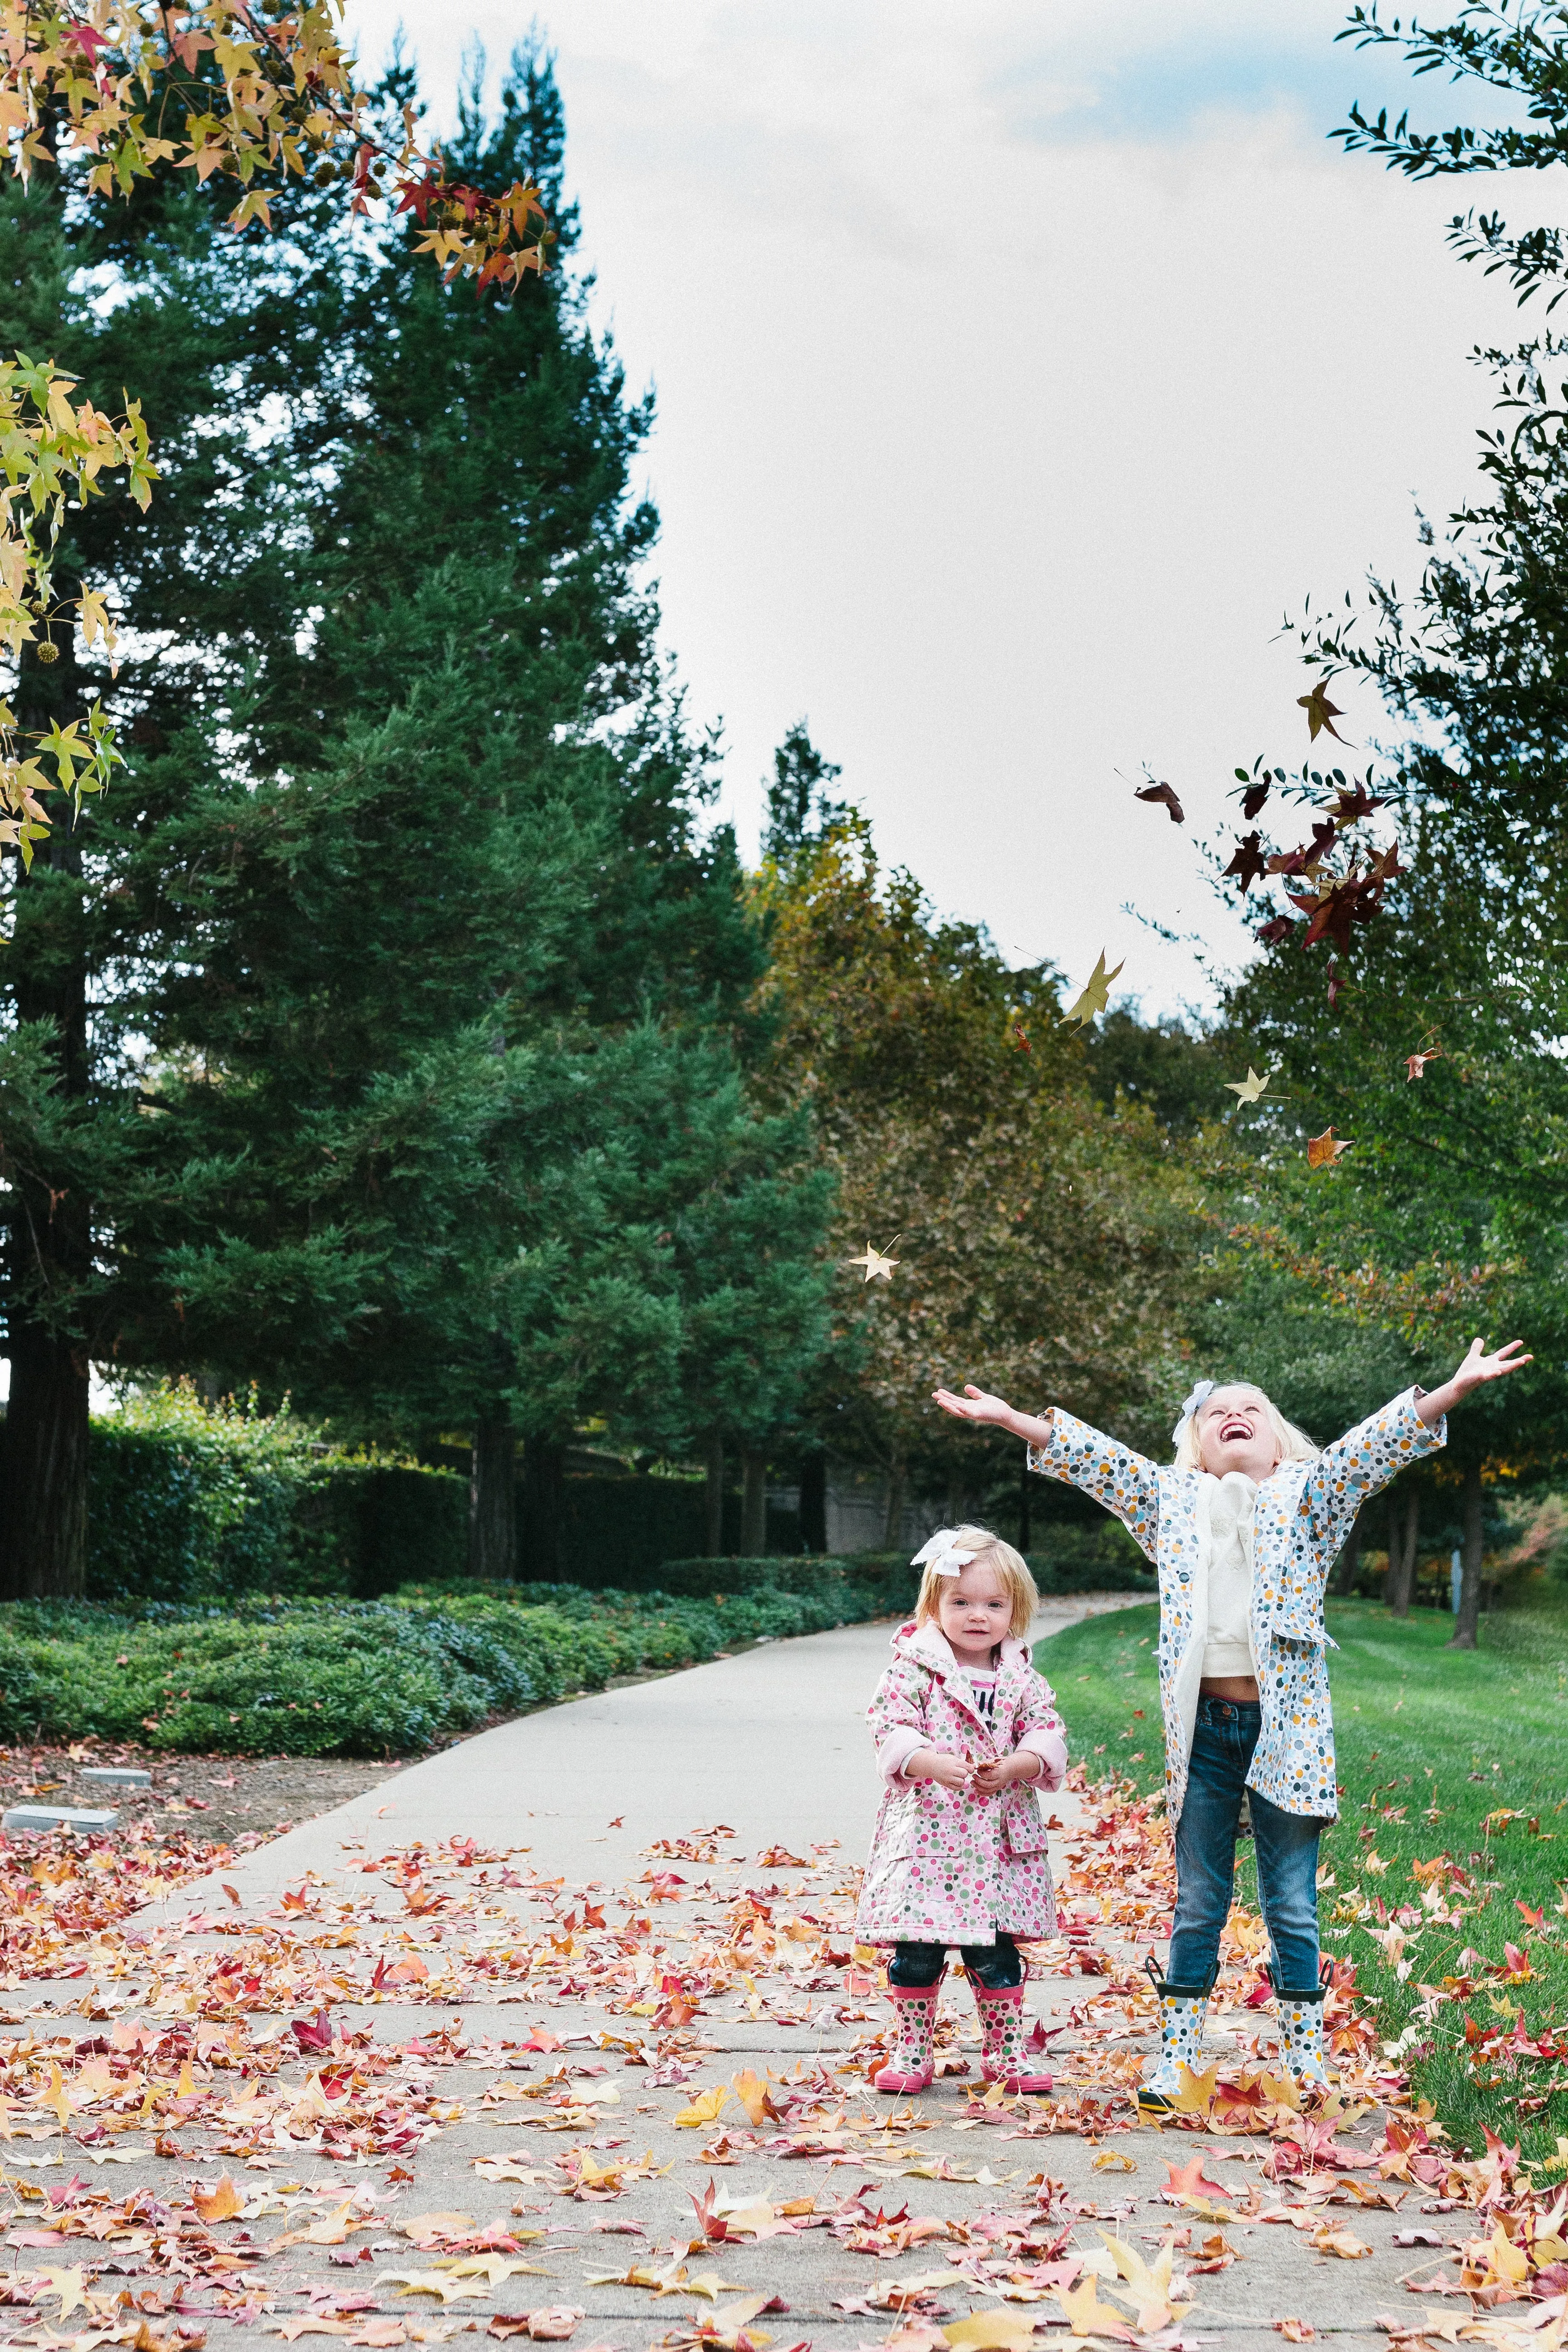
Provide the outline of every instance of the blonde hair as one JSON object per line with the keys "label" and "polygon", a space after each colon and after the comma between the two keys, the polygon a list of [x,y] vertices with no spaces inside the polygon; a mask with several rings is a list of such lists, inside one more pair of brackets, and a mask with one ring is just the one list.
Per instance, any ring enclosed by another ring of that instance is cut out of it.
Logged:
{"label": "blonde hair", "polygon": [[[1279,1447],[1279,1461],[1317,1460],[1320,1450],[1304,1432],[1286,1419],[1262,1389],[1248,1381],[1215,1382],[1215,1391],[1238,1391],[1257,1401]],[[1194,1411],[1182,1424],[1173,1456],[1173,1466],[1181,1471],[1198,1472],[1204,1468],[1198,1439],[1197,1414]]]}
{"label": "blonde hair", "polygon": [[[1038,1591],[1025,1559],[1015,1548],[989,1531],[970,1524],[942,1531],[950,1549],[969,1555],[964,1565],[993,1569],[1012,1603],[1009,1634],[1017,1640],[1027,1636],[1039,1605]],[[937,1621],[942,1595],[956,1589],[958,1579],[940,1573],[934,1561],[925,1565],[916,1605],[916,1621],[920,1625]]]}

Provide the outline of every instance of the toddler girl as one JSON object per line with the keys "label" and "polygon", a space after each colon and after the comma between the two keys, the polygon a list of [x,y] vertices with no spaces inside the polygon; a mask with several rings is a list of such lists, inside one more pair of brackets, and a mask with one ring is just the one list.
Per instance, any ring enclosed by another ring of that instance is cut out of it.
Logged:
{"label": "toddler girl", "polygon": [[931,2086],[935,2015],[947,1948],[959,1946],[983,2030],[982,2074],[1013,2092],[1048,2092],[1051,2077],[1027,2072],[1021,2018],[1025,1964],[1014,1940],[1053,1935],[1056,1922],[1046,1838],[1035,1790],[1061,1785],[1067,1749],[1050,1689],[1035,1672],[1026,1639],[1038,1602],[1025,1560],[1012,1547],[978,1527],[940,1530],[915,1558],[924,1570],[913,1622],[900,1626],[868,1715],[887,1790],[875,1830],[856,1924],[860,1941],[895,1947],[887,1974],[898,2027],[890,2061],[873,2079],[879,2091],[909,2095]]}
{"label": "toddler girl", "polygon": [[1037,1420],[970,1386],[963,1397],[939,1389],[934,1401],[958,1418],[1004,1426],[1027,1442],[1031,1468],[1080,1486],[1120,1517],[1159,1571],[1159,1669],[1164,1730],[1169,1813],[1174,1831],[1177,1896],[1166,1979],[1155,1981],[1162,2010],[1162,2057],[1139,2105],[1158,2113],[1180,2092],[1182,2067],[1194,2065],[1231,1896],[1240,1808],[1247,1797],[1284,2062],[1299,2083],[1324,2084],[1316,1892],[1319,1836],[1338,1811],[1322,1600],[1327,1573],[1362,1504],[1406,1465],[1446,1444],[1446,1413],[1474,1388],[1529,1363],[1515,1342],[1488,1357],[1479,1339],[1451,1380],[1431,1394],[1414,1387],[1320,1454],[1256,1386],[1199,1381],[1183,1405],[1172,1468],[1156,1465],[1055,1407]]}

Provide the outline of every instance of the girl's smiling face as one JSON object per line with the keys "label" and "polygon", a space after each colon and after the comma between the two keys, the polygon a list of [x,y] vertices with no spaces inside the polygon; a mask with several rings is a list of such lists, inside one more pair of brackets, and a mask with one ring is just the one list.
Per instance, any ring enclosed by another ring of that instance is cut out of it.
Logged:
{"label": "girl's smiling face", "polygon": [[1216,1388],[1199,1408],[1197,1418],[1198,1445],[1204,1469],[1217,1478],[1237,1471],[1260,1484],[1278,1465],[1281,1453],[1262,1399],[1257,1391],[1242,1385]]}
{"label": "girl's smiling face", "polygon": [[938,1624],[960,1664],[988,1669],[995,1646],[1008,1634],[1012,1617],[1012,1599],[994,1567],[971,1564],[955,1579],[944,1579],[938,1606]]}

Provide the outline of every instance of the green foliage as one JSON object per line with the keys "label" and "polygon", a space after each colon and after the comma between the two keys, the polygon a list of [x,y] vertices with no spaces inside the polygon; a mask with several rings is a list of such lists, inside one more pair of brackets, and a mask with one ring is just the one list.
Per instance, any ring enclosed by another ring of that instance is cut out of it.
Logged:
{"label": "green foliage", "polygon": [[467,1484],[448,1471],[345,1453],[326,1442],[321,1430],[288,1413],[263,1414],[254,1398],[207,1406],[185,1381],[131,1393],[121,1412],[94,1420],[89,1452],[89,1595],[107,1601],[212,1602],[234,1594],[369,1594],[417,1573],[452,1572],[463,1564]]}
{"label": "green foliage", "polygon": [[[831,1563],[774,1588],[761,1575],[723,1593],[590,1591],[570,1585],[411,1584],[385,1601],[234,1599],[221,1608],[17,1601],[0,1612],[0,1740],[96,1737],[172,1751],[374,1755],[416,1752],[518,1709],[605,1687],[614,1678],[682,1668],[752,1642],[794,1637],[899,1611],[912,1596],[907,1562],[900,1580],[889,1570],[858,1576]],[[793,1563],[730,1564],[760,1571]]]}
{"label": "green foliage", "polygon": [[[825,803],[826,770],[796,793],[784,833],[754,887],[773,959],[758,999],[773,1029],[763,1080],[773,1098],[813,1105],[820,1151],[837,1190],[833,1348],[815,1400],[816,1429],[828,1448],[885,1467],[895,1492],[980,1485],[995,1444],[943,1417],[929,1401],[934,1385],[973,1379],[1004,1394],[1056,1401],[1135,1436],[1165,1425],[1184,1384],[1184,1334],[1196,1290],[1198,1183],[1209,1150],[1206,1135],[1176,1144],[1142,1096],[1190,1099],[1190,1054],[1168,1036],[1148,1056],[1148,1081],[1063,1024],[1056,974],[1047,963],[1012,971],[982,927],[942,920],[911,875],[880,865],[866,820]],[[891,1279],[865,1282],[849,1260],[870,1241],[900,1261]],[[789,777],[804,779],[804,752],[792,737]]]}
{"label": "green foliage", "polygon": [[[1568,1994],[1568,1953],[1557,1939],[1532,1934],[1516,1905],[1552,1914],[1559,1907],[1563,1864],[1555,1853],[1568,1812],[1568,1667],[1560,1634],[1516,1637],[1511,1615],[1484,1619],[1478,1651],[1449,1651],[1452,1618],[1426,1612],[1398,1622],[1373,1602],[1330,1602],[1328,1625],[1340,1648],[1331,1660],[1342,1818],[1325,1835],[1321,1859],[1334,1880],[1319,1896],[1326,1951],[1354,1961],[1385,2042],[1397,2042],[1412,2027],[1404,2062],[1448,2128],[1479,2150],[1486,2125],[1497,2128],[1500,2091],[1515,2099],[1543,2089],[1550,2064],[1507,2075],[1496,2063],[1473,2070],[1464,2042],[1466,2008],[1488,2029],[1500,2021],[1491,2001],[1510,1997],[1535,2021],[1561,2015]],[[1148,1790],[1163,1785],[1163,1764],[1154,1655],[1159,1610],[1150,1606],[1092,1618],[1037,1646],[1037,1662],[1058,1693],[1073,1754],[1093,1775],[1125,1774]],[[1375,1933],[1403,1906],[1422,1907],[1422,1888],[1410,1865],[1447,1853],[1474,1885],[1458,1926],[1424,1925],[1410,1942],[1411,1974],[1403,1984]],[[1431,2023],[1413,2018],[1423,1985],[1501,1969],[1507,1941],[1528,1950],[1533,1980],[1440,2007]],[[1538,2111],[1513,2106],[1509,2137],[1522,2136],[1527,2157],[1552,2154],[1558,2127],[1545,2101]],[[1251,1855],[1244,1843],[1238,1893],[1256,1909]],[[1465,1948],[1480,1953],[1484,1966],[1459,1965]]]}

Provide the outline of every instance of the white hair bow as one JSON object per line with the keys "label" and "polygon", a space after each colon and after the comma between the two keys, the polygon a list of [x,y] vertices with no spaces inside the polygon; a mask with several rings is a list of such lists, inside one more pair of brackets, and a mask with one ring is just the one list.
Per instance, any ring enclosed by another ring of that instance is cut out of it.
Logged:
{"label": "white hair bow", "polygon": [[974,1551],[958,1549],[955,1542],[957,1530],[943,1528],[938,1530],[913,1558],[910,1564],[922,1567],[930,1565],[939,1576],[957,1578],[976,1555]]}
{"label": "white hair bow", "polygon": [[1215,1384],[1212,1380],[1204,1380],[1195,1383],[1182,1405],[1178,1421],[1172,1433],[1172,1444],[1179,1444],[1184,1431],[1195,1413],[1214,1391]]}

